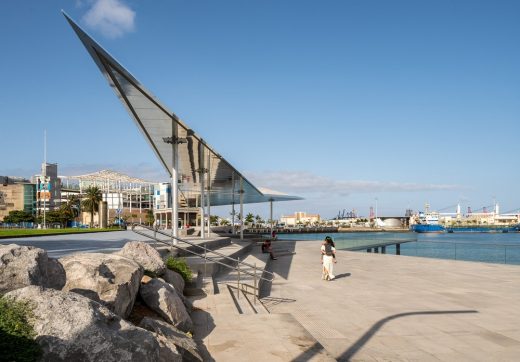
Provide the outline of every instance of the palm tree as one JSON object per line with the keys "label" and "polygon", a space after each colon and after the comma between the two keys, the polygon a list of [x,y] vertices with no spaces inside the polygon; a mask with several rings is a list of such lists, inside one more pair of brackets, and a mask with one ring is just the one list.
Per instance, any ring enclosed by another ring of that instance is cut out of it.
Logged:
{"label": "palm tree", "polygon": [[99,204],[102,200],[102,193],[100,189],[96,186],[89,186],[85,191],[82,203],[83,210],[89,212],[91,215],[90,227],[93,228],[93,222],[94,212],[98,212]]}
{"label": "palm tree", "polygon": [[248,213],[245,218],[245,222],[249,223],[253,223],[254,221],[254,215],[252,213]]}
{"label": "palm tree", "polygon": [[67,200],[67,202],[61,205],[59,210],[61,215],[60,220],[61,218],[62,225],[65,226],[67,222],[73,220],[79,216],[80,212],[80,199],[78,195],[70,195]]}

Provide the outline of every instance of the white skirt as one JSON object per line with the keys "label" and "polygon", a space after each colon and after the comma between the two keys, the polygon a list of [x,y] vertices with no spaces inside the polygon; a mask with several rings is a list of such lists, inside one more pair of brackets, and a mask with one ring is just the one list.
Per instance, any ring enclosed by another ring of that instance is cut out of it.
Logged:
{"label": "white skirt", "polygon": [[334,278],[333,270],[334,260],[333,256],[331,256],[323,255],[323,274],[326,275],[328,274],[329,278],[332,279]]}

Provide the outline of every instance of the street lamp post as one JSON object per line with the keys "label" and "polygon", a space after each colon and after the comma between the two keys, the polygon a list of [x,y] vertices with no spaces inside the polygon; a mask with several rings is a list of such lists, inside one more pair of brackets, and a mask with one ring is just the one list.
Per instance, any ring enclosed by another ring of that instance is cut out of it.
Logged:
{"label": "street lamp post", "polygon": [[171,184],[172,206],[172,242],[175,246],[177,244],[178,230],[178,175],[177,171],[178,165],[177,166],[178,156],[178,145],[183,143],[187,143],[186,138],[180,138],[176,136],[176,132],[174,130],[175,121],[172,120],[172,137],[164,137],[163,140],[166,143],[172,145],[172,153]]}

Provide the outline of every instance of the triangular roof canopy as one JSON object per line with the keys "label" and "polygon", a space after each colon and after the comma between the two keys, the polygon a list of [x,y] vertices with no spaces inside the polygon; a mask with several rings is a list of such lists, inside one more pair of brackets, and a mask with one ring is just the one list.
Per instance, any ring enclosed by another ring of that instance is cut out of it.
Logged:
{"label": "triangular roof canopy", "polygon": [[244,197],[244,203],[254,203],[272,201],[281,201],[300,200],[300,197],[276,193],[264,194],[250,182],[228,162],[216,152],[200,137],[157,99],[117,61],[86,33],[69,17],[64,13],[65,17],[76,33],[118,97],[134,120],[138,128],[144,136],[165,169],[171,176],[172,154],[172,146],[163,140],[168,137],[176,137],[186,142],[178,145],[178,164],[179,186],[199,184],[202,173],[201,170],[209,171],[210,189],[210,201],[212,205],[228,205],[237,202],[241,178]]}

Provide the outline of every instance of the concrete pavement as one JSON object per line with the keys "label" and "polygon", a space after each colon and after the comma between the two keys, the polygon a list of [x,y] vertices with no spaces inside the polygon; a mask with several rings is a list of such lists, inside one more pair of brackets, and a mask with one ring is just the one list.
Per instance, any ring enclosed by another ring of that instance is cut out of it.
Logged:
{"label": "concrete pavement", "polygon": [[335,272],[337,279],[330,282],[321,280],[320,266],[319,241],[277,242],[297,252],[294,256],[282,258],[272,263],[272,268],[279,276],[271,291],[271,296],[287,301],[268,306],[272,313],[290,313],[329,352],[338,360],[378,361],[384,360],[401,361],[516,361],[520,359],[520,266],[504,265],[339,251]]}

